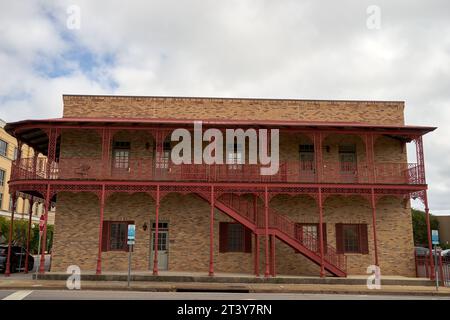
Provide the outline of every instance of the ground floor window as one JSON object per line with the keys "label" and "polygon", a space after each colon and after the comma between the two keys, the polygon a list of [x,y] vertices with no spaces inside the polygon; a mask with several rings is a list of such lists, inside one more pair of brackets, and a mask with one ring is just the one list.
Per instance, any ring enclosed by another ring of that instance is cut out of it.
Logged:
{"label": "ground floor window", "polygon": [[103,221],[102,246],[102,251],[128,251],[127,239],[128,231],[128,225],[135,223],[132,221]]}
{"label": "ground floor window", "polygon": [[368,254],[368,237],[367,224],[336,224],[336,248],[339,253],[353,253]]}
{"label": "ground floor window", "polygon": [[248,229],[242,225],[238,223],[228,222],[220,222],[219,227],[219,252],[252,252],[251,240],[251,236],[252,232]]}

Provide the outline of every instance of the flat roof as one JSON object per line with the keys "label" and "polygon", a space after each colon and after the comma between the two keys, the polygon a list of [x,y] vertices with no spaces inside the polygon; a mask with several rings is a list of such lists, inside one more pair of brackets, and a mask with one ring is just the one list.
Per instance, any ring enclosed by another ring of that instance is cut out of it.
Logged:
{"label": "flat roof", "polygon": [[300,101],[315,102],[339,102],[372,103],[405,103],[405,101],[399,100],[370,100],[348,99],[309,99],[287,98],[270,98],[258,97],[260,98],[252,97],[222,97],[200,96],[172,96],[132,95],[109,95],[79,94],[62,94],[63,98],[66,97],[77,97],[106,98],[118,98],[125,99],[123,98],[138,99],[158,99],[165,100],[163,99],[196,100],[228,100],[241,101],[239,100],[248,101],[289,101],[296,102],[294,101],[302,102]]}

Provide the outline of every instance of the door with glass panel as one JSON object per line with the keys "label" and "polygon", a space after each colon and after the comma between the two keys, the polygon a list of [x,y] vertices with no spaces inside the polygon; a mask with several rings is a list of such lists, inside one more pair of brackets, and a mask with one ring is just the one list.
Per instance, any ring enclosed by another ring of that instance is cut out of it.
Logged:
{"label": "door with glass panel", "polygon": [[357,165],[356,145],[340,145],[339,148],[339,163],[340,175],[342,182],[346,182],[350,183],[357,182],[358,178]]}
{"label": "door with glass panel", "polygon": [[[158,225],[158,242],[157,246],[158,250],[158,270],[168,270],[168,259],[169,245],[168,234],[169,236],[168,223],[166,222],[160,222]],[[151,239],[150,270],[153,270],[155,251],[155,238],[156,233],[155,230],[156,224],[152,222]]]}

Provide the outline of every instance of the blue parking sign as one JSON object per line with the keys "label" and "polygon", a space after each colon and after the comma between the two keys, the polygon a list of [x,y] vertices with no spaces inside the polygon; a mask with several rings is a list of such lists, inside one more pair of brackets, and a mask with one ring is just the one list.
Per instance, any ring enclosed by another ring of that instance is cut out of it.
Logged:
{"label": "blue parking sign", "polygon": [[439,235],[438,230],[432,230],[432,244],[435,245],[439,245]]}
{"label": "blue parking sign", "polygon": [[134,224],[130,224],[129,226],[128,224],[128,240],[134,241],[135,239],[135,226]]}

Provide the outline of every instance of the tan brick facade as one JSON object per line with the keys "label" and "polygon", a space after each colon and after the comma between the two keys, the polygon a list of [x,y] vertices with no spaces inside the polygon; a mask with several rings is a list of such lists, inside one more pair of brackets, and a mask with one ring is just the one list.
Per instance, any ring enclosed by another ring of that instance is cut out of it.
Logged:
{"label": "tan brick facade", "polygon": [[304,100],[239,99],[201,98],[130,97],[110,96],[86,96],[66,95],[63,97],[64,103],[64,117],[132,118],[173,119],[197,119],[201,120],[212,119],[257,120],[287,120],[310,121],[351,122],[374,124],[404,125],[404,102],[350,101]]}
{"label": "tan brick facade", "polygon": [[[58,197],[52,267],[52,271],[65,271],[70,264],[79,265],[82,270],[91,271],[96,269],[99,235],[99,200],[95,195],[88,193],[60,193]],[[169,238],[168,267],[170,271],[192,271],[207,272],[209,261],[209,204],[196,195],[169,194],[163,198],[160,208],[160,221],[169,222]],[[403,103],[378,104],[374,103],[326,102],[294,101],[284,101],[276,105],[269,101],[225,100],[222,104],[229,104],[225,110],[230,118],[256,118],[260,116],[266,119],[299,119],[303,117],[308,120],[348,121],[399,124],[403,123]],[[379,200],[377,226],[380,263],[383,274],[413,276],[414,272],[412,228],[409,204],[395,197],[384,197]],[[212,109],[204,103],[188,108],[184,99],[171,99],[163,103],[156,99],[131,98],[132,105],[120,98],[109,97],[90,99],[65,95],[65,116],[162,117],[198,118],[211,116]],[[133,255],[133,270],[140,271],[151,270],[150,245],[150,229],[143,231],[144,222],[150,226],[155,217],[155,202],[150,196],[142,193],[130,194],[116,193],[107,198],[104,220],[134,221],[136,225],[136,243]],[[372,216],[370,204],[367,199],[357,196],[345,197],[332,195],[324,202],[324,221],[326,225],[328,244],[336,246],[335,223],[364,223],[368,225],[369,245],[369,254],[348,254],[348,274],[365,274],[368,266],[374,264]],[[97,158],[101,156],[101,139],[98,134],[87,130],[64,130],[61,141],[61,163],[65,157],[88,157]],[[309,223],[318,223],[318,210],[315,200],[305,195],[294,196],[278,195],[271,200],[270,207],[298,222]],[[216,210],[214,230],[215,272],[253,273],[254,253],[218,253],[219,221],[231,221],[228,217]],[[319,267],[277,239],[276,244],[276,269],[279,274],[298,275],[318,275]],[[115,134],[114,139],[131,142],[131,157],[152,159],[154,155],[152,136],[142,131],[120,131]],[[392,138],[381,136],[375,141],[375,160],[382,162],[406,162],[406,153],[404,144]],[[324,145],[330,147],[324,154],[324,160],[338,161],[338,145],[348,143],[355,143],[359,161],[366,161],[364,142],[359,137],[347,135],[330,135],[324,139]],[[280,160],[298,160],[298,144],[308,142],[307,136],[282,133],[280,139]],[[126,271],[128,256],[126,252],[108,252],[102,254],[102,266],[104,271]],[[260,238],[260,273],[264,274],[264,237]],[[311,113],[299,112],[300,105]],[[259,112],[260,108],[267,108],[267,113]],[[361,108],[364,112],[354,113],[356,108]],[[350,119],[346,113],[353,114]],[[239,105],[244,101],[246,106]]]}

